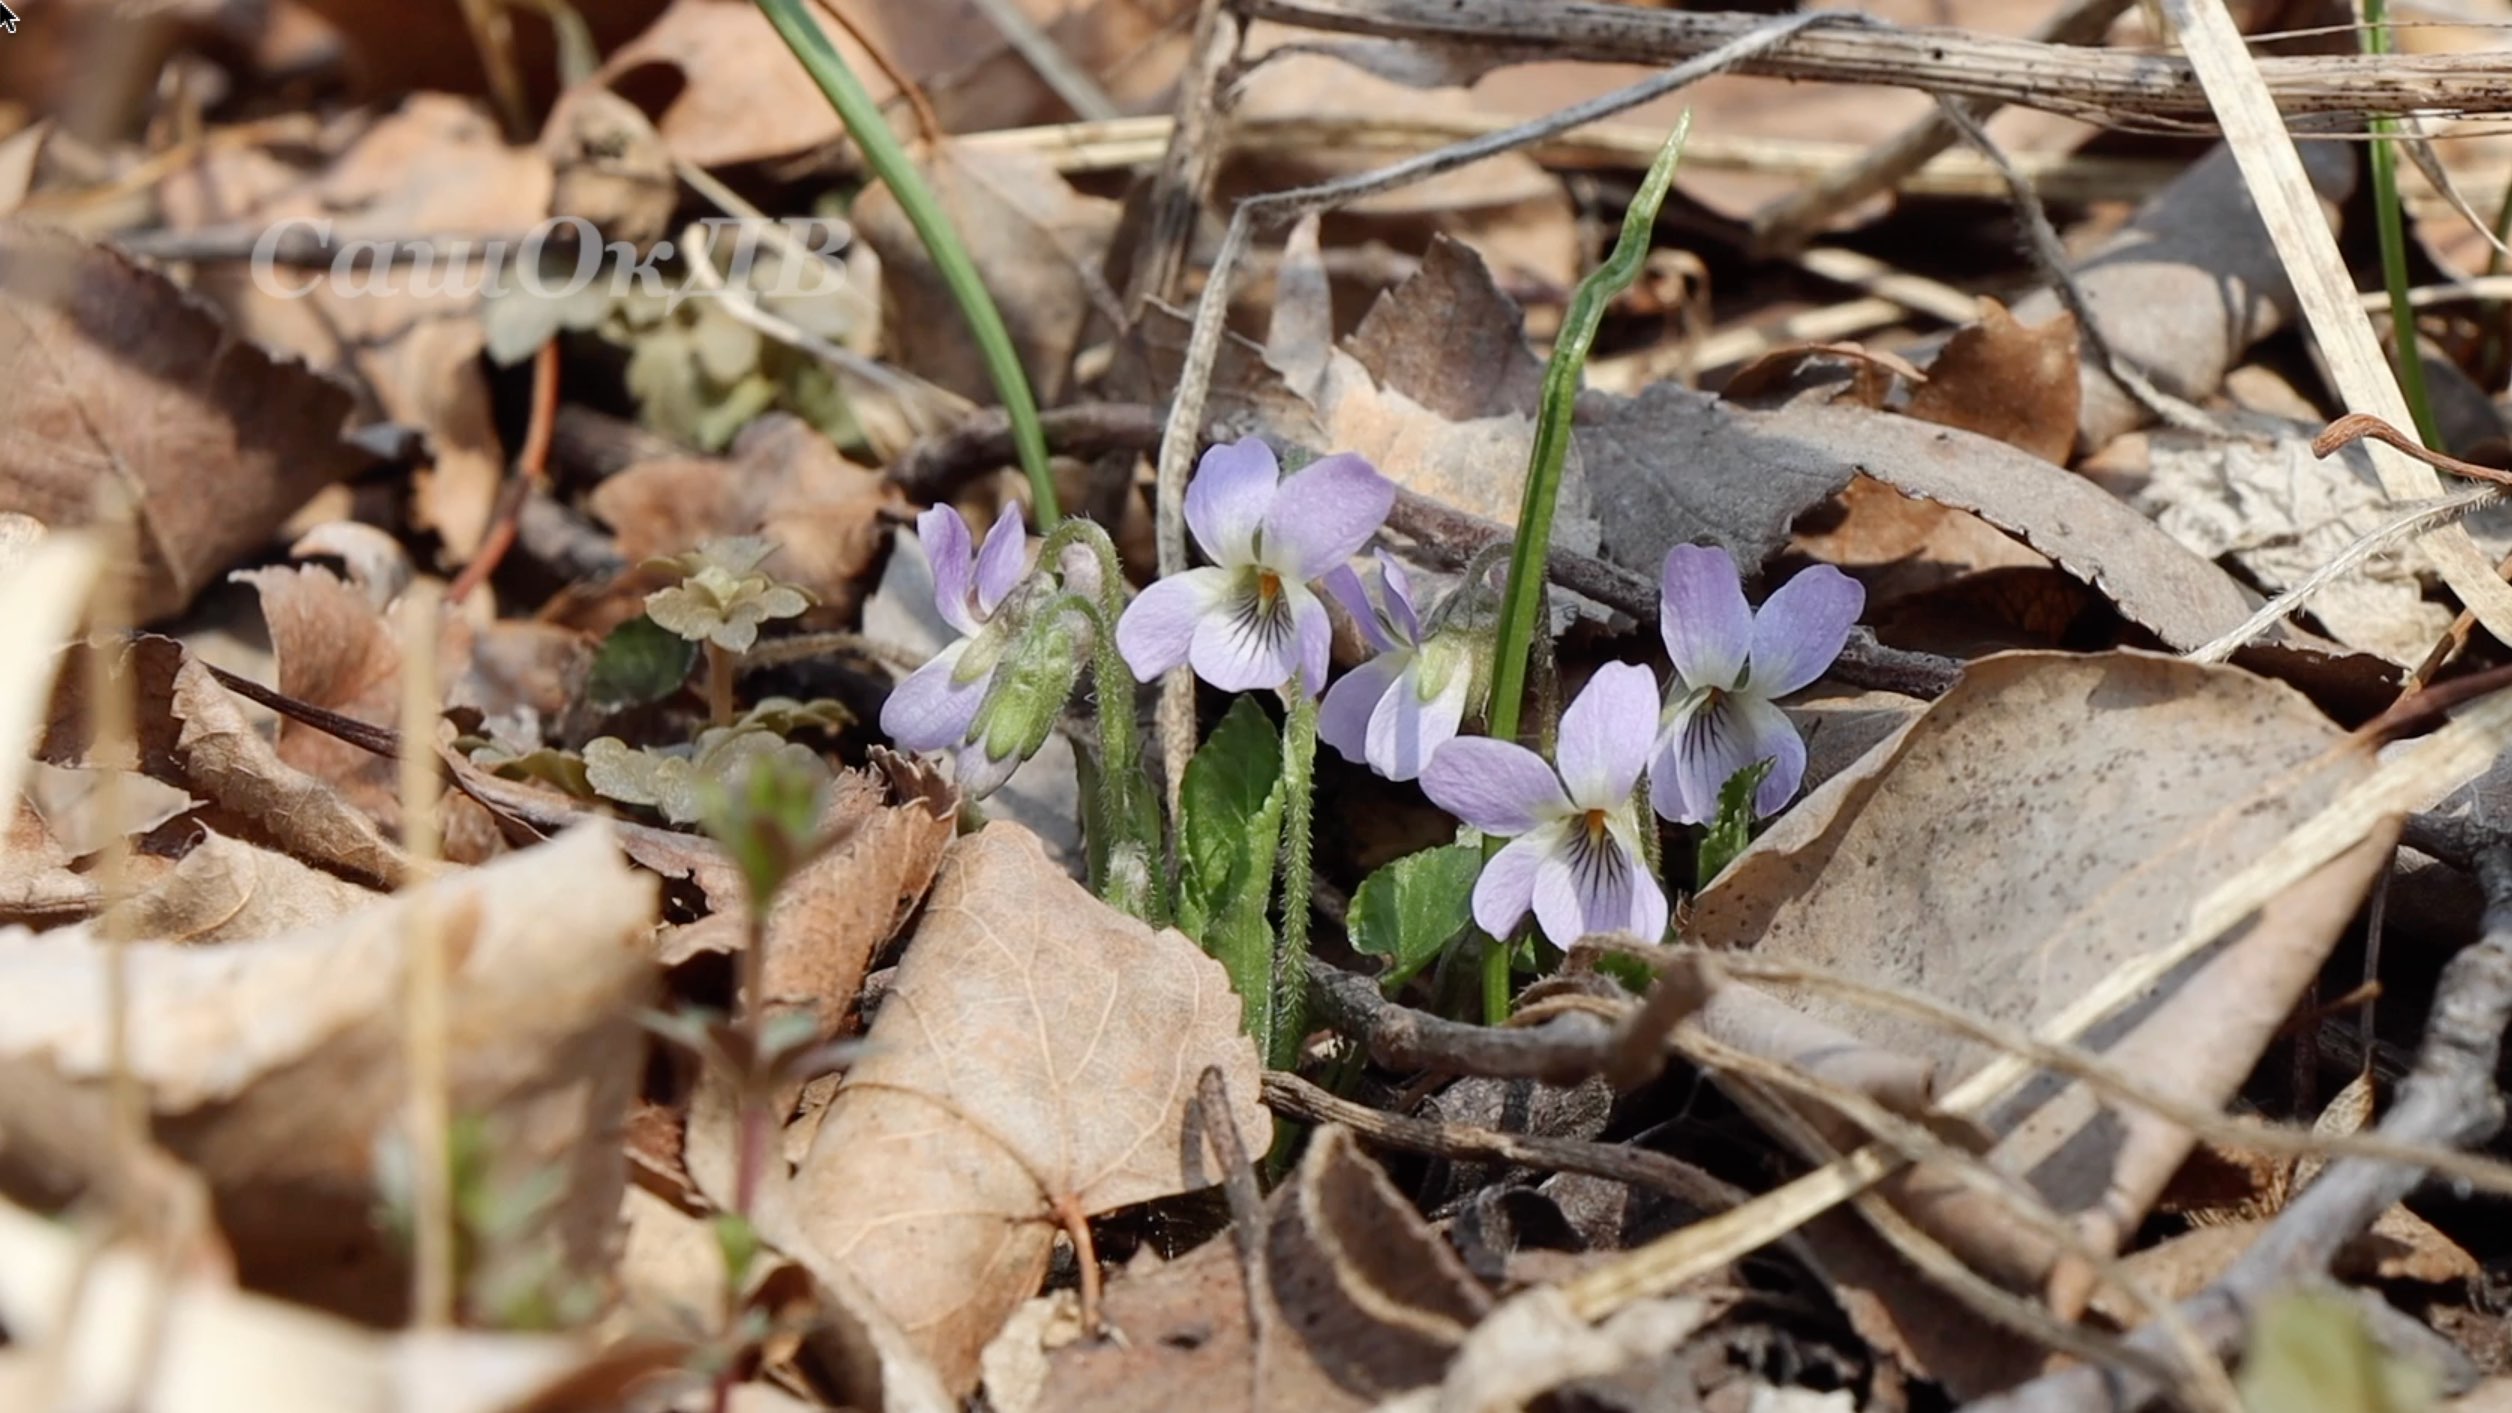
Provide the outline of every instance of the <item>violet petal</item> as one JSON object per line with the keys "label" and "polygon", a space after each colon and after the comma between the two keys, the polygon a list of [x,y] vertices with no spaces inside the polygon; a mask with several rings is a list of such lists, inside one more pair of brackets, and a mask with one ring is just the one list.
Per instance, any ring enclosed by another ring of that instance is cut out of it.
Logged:
{"label": "violet petal", "polygon": [[1753,616],[1742,590],[1733,559],[1724,548],[1677,544],[1668,554],[1661,578],[1661,632],[1681,687],[1733,688],[1746,667],[1753,640]]}

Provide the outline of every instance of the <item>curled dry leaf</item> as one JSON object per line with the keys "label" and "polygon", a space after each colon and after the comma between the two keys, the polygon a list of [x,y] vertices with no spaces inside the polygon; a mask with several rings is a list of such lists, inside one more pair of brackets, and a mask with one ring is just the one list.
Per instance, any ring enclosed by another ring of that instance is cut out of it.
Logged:
{"label": "curled dry leaf", "polygon": [[314,491],[356,470],[361,458],[339,439],[353,401],[346,390],[294,363],[278,361],[233,335],[216,315],[164,278],[115,253],[42,228],[0,220],[0,422],[11,434],[0,448],[0,510],[22,513],[56,529],[88,523],[96,513],[98,492],[110,486],[136,517],[136,557],[129,567],[134,612],[143,620],[175,613],[235,562],[256,551]]}
{"label": "curled dry leaf", "polygon": [[869,1053],[849,1074],[793,1180],[792,1203],[804,1237],[889,1312],[956,1391],[974,1387],[980,1350],[1038,1286],[1060,1224],[1219,1181],[1219,1163],[1191,1119],[1199,1073],[1221,1066],[1247,1147],[1263,1152],[1270,1133],[1253,1045],[1237,1028],[1241,1008],[1220,965],[1175,930],[1156,931],[1103,905],[1052,863],[1027,832],[1000,822],[960,842],[945,861],[895,983],[868,1035]]}
{"label": "curled dry leaf", "polygon": [[[1260,1231],[1212,1240],[1174,1263],[1120,1277],[1108,1290],[1107,1318],[1127,1339],[1070,1343],[1053,1351],[1038,1413],[1123,1413],[1190,1408],[1206,1413],[1362,1410],[1419,1385],[1435,1383],[1491,1304],[1455,1253],[1340,1125],[1328,1125],[1312,1138],[1295,1173],[1267,1202]],[[1239,1256],[1241,1238],[1262,1254],[1261,1270],[1251,1273]],[[1253,1397],[1262,1368],[1263,1401]],[[1251,1330],[1250,1299],[1258,1306]]]}
{"label": "curled dry leaf", "polygon": [[94,750],[85,666],[72,653],[56,686],[41,754],[51,765],[134,769],[207,802],[200,818],[209,826],[360,881],[382,887],[395,886],[409,870],[409,860],[372,817],[327,782],[287,764],[244,716],[238,699],[172,639],[141,637],[122,650],[115,671],[128,675],[137,706],[137,760],[106,758]]}
{"label": "curled dry leaf", "polygon": [[[319,566],[295,566],[241,571],[232,577],[257,590],[277,665],[277,690],[298,701],[379,727],[395,727],[401,709],[403,652],[399,628],[376,607],[370,595]],[[401,814],[397,760],[373,753],[305,722],[282,717],[275,751],[281,761],[333,786],[346,799],[388,829],[398,829]],[[502,839],[486,813],[465,798],[446,799],[442,831],[444,856],[458,862],[478,862],[502,850]],[[435,656],[439,696],[465,673],[471,654],[472,631],[461,617],[449,613],[442,619]]]}
{"label": "curled dry leaf", "polygon": [[[482,1193],[519,1192],[555,1178],[559,1198],[504,1251],[546,1250],[566,1277],[605,1271],[622,1189],[617,1134],[633,1095],[642,1040],[633,1016],[651,973],[644,941],[656,915],[656,887],[627,867],[608,828],[596,821],[533,849],[301,932],[207,948],[137,942],[128,949],[131,1067],[155,1120],[155,1140],[206,1178],[247,1282],[367,1318],[394,1319],[408,1291],[400,1246],[377,1228],[377,1145],[399,1128],[407,1093],[401,1034],[401,978],[413,907],[426,907],[446,930],[454,962],[447,1008],[451,1108],[484,1126]],[[0,1189],[53,1199],[111,1172],[118,1151],[109,1138],[103,949],[43,937],[0,944],[0,1122],[13,1141],[0,1156]]]}
{"label": "curled dry leaf", "polygon": [[[957,797],[902,792],[896,804],[880,780],[866,772],[846,771],[836,778],[814,836],[837,841],[798,871],[777,894],[768,915],[765,1002],[775,1012],[812,1014],[818,1037],[837,1035],[851,1015],[874,954],[892,937],[930,885],[955,829]],[[702,927],[710,941],[737,947],[747,930],[746,904],[718,910]]]}

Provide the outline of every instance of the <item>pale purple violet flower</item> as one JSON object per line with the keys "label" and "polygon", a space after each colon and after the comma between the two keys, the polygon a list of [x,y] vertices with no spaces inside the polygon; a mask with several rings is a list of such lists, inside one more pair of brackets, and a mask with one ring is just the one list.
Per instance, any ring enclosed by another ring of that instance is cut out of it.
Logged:
{"label": "pale purple violet flower", "polygon": [[1347,565],[1339,565],[1325,578],[1324,587],[1344,606],[1377,656],[1338,680],[1321,701],[1318,735],[1352,762],[1363,763],[1389,781],[1406,781],[1418,778],[1438,749],[1457,735],[1473,684],[1472,649],[1455,634],[1438,634],[1426,641],[1406,573],[1397,562],[1380,551],[1381,595],[1374,604],[1358,574]]}
{"label": "pale purple violet flower", "polygon": [[896,686],[881,709],[880,728],[902,749],[914,751],[952,748],[966,741],[1004,645],[985,630],[994,613],[1024,574],[1027,540],[1018,505],[1005,506],[980,549],[973,550],[970,530],[956,509],[943,504],[924,511],[918,518],[919,538],[932,567],[936,608],[942,618],[963,635]]}
{"label": "pale purple violet flower", "polygon": [[1668,903],[1642,852],[1633,792],[1647,759],[1658,712],[1658,687],[1647,667],[1613,662],[1601,668],[1560,717],[1556,754],[1559,771],[1517,743],[1463,736],[1441,748],[1420,780],[1431,800],[1479,831],[1515,837],[1485,864],[1472,898],[1473,917],[1484,932],[1505,939],[1531,908],[1545,936],[1563,950],[1590,933],[1629,932],[1650,943],[1660,939],[1668,922]]}
{"label": "pale purple violet flower", "polygon": [[1774,763],[1754,797],[1756,816],[1775,814],[1796,794],[1805,772],[1806,749],[1793,724],[1773,702],[1812,683],[1836,659],[1864,606],[1864,587],[1836,568],[1822,564],[1800,572],[1754,611],[1745,600],[1735,562],[1724,548],[1678,545],[1667,554],[1662,577],[1661,631],[1676,673],[1650,771],[1652,805],[1659,814],[1681,823],[1701,823],[1715,818],[1720,790],[1736,773],[1766,759]]}
{"label": "pale purple violet flower", "polygon": [[1333,454],[1283,478],[1272,448],[1252,437],[1206,451],[1186,491],[1184,513],[1197,542],[1212,565],[1169,576],[1147,587],[1123,613],[1116,630],[1118,649],[1139,680],[1148,681],[1185,662],[1199,677],[1224,692],[1279,688],[1297,673],[1312,696],[1325,686],[1331,633],[1328,615],[1309,584],[1349,558],[1377,531],[1394,503],[1394,487],[1357,454]]}

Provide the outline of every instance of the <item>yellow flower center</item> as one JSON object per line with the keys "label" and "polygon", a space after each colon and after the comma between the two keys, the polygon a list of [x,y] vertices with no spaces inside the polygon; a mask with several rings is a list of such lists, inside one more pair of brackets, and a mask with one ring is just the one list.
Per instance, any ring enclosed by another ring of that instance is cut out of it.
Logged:
{"label": "yellow flower center", "polygon": [[1581,823],[1590,846],[1602,843],[1609,831],[1608,810],[1600,808],[1586,810],[1581,817]]}
{"label": "yellow flower center", "polygon": [[1269,607],[1282,595],[1282,581],[1280,575],[1270,570],[1259,570],[1257,576],[1257,589],[1260,601],[1264,606]]}

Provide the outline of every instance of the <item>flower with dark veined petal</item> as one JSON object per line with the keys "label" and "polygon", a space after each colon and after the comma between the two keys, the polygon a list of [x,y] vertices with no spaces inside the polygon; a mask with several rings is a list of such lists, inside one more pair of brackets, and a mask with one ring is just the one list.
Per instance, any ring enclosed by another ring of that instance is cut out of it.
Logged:
{"label": "flower with dark veined petal", "polygon": [[1736,773],[1766,759],[1773,762],[1754,799],[1755,816],[1774,814],[1794,796],[1804,776],[1807,751],[1795,727],[1773,702],[1812,683],[1836,659],[1865,604],[1864,587],[1831,565],[1818,565],[1797,574],[1755,611],[1746,602],[1735,562],[1724,548],[1678,545],[1668,553],[1662,578],[1661,631],[1676,673],[1651,769],[1651,800],[1656,812],[1676,822],[1701,823],[1715,818],[1720,790]]}
{"label": "flower with dark veined petal", "polygon": [[1380,551],[1382,593],[1372,602],[1358,574],[1347,565],[1336,566],[1323,584],[1346,609],[1377,656],[1337,681],[1324,697],[1319,714],[1319,736],[1346,757],[1393,781],[1415,780],[1442,746],[1456,736],[1475,683],[1474,647],[1462,633],[1436,633],[1425,637],[1406,573],[1396,561]]}
{"label": "flower with dark veined petal", "polygon": [[1590,933],[1627,931],[1651,943],[1661,938],[1668,920],[1668,903],[1641,850],[1634,789],[1647,759],[1658,712],[1658,688],[1648,668],[1615,662],[1602,667],[1559,719],[1557,769],[1520,745],[1481,737],[1457,737],[1439,750],[1420,780],[1431,800],[1477,829],[1514,838],[1485,864],[1471,900],[1476,924],[1495,937],[1506,937],[1532,908],[1546,938],[1564,949]]}
{"label": "flower with dark veined petal", "polygon": [[946,505],[927,509],[918,518],[919,538],[932,565],[936,609],[944,620],[963,635],[894,688],[881,711],[880,726],[898,747],[909,750],[935,750],[958,746],[966,741],[1006,644],[1002,633],[988,631],[996,610],[1023,576],[1027,541],[1018,506],[1005,506],[979,550],[973,549],[970,530],[956,509]]}
{"label": "flower with dark veined petal", "polygon": [[1280,688],[1296,674],[1313,696],[1325,686],[1331,635],[1329,617],[1309,583],[1342,564],[1378,530],[1394,502],[1394,487],[1357,454],[1329,455],[1284,478],[1272,448],[1254,437],[1207,450],[1185,494],[1185,517],[1211,566],[1172,575],[1148,586],[1124,612],[1116,629],[1118,649],[1138,679],[1148,681],[1185,662],[1200,678],[1225,692]]}

